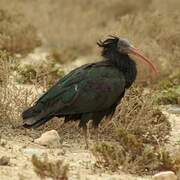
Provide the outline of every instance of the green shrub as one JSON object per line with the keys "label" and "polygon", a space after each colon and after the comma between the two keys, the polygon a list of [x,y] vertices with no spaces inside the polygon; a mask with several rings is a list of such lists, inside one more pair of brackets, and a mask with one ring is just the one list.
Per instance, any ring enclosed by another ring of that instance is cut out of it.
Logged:
{"label": "green shrub", "polygon": [[159,104],[180,104],[180,72],[178,71],[176,72],[175,70],[175,72],[165,79],[161,80],[159,84],[157,86],[157,91],[153,94],[155,94],[155,102]]}
{"label": "green shrub", "polygon": [[17,68],[17,76],[16,80],[20,83],[25,84],[32,84],[37,83],[46,87],[52,86],[57,80],[64,76],[64,72],[62,67],[60,64],[56,63],[53,61],[49,60],[40,64],[32,65],[34,64],[20,64]]}

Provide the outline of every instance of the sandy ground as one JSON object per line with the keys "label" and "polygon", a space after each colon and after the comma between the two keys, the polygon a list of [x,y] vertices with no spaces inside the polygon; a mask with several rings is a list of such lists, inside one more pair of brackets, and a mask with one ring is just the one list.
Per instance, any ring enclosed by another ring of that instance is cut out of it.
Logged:
{"label": "sandy ground", "polygon": [[[40,179],[35,173],[31,162],[31,158],[32,154],[36,154],[37,156],[41,156],[48,155],[49,159],[53,160],[62,159],[69,164],[70,168],[69,177],[70,180],[132,180],[147,180],[152,178],[150,177],[135,177],[135,176],[122,173],[111,173],[95,168],[95,159],[92,154],[90,150],[86,150],[84,145],[84,141],[81,136],[78,142],[74,142],[73,138],[69,139],[65,139],[60,147],[56,148],[49,148],[38,145],[33,143],[33,139],[40,136],[40,132],[23,130],[24,129],[14,129],[6,127],[0,129],[1,138],[0,153],[0,157],[5,156],[10,157],[10,161],[9,165],[4,166],[0,166],[0,180],[32,180]],[[180,137],[180,114],[171,114],[164,111],[167,116],[172,124],[172,136],[170,139],[171,145],[178,144],[178,137]]]}
{"label": "sandy ground", "polygon": [[32,142],[34,140],[29,136],[24,134],[20,131],[11,133],[8,129],[4,129],[6,135],[3,135],[3,137],[0,141],[6,144],[0,146],[0,156],[6,156],[10,157],[10,161],[9,165],[5,166],[1,166],[0,171],[0,180],[16,180],[23,179],[32,180],[30,179],[36,180],[41,179],[34,173],[33,166],[31,162],[31,158],[32,154],[36,154],[37,156],[41,156],[48,155],[49,159],[53,160],[62,159],[69,164],[70,168],[69,177],[70,180],[92,180],[96,179],[99,180],[103,179],[112,180],[133,180],[150,179],[146,178],[137,177],[129,175],[123,173],[119,174],[115,173],[108,173],[94,167],[95,159],[92,154],[90,150],[86,150],[84,145],[84,141],[82,138],[80,141],[81,143],[71,141],[69,142],[63,142],[62,147],[56,148],[49,148],[38,145]]}

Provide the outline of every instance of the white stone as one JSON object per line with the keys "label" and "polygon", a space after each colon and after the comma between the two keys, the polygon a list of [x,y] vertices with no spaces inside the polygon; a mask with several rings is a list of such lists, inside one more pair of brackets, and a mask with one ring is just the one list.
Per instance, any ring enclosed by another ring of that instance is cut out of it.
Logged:
{"label": "white stone", "polygon": [[173,106],[167,110],[168,113],[175,114],[180,114],[180,107],[178,106]]}
{"label": "white stone", "polygon": [[59,147],[60,145],[60,139],[59,135],[56,130],[50,130],[52,131],[48,131],[42,134],[40,138],[34,140],[34,142],[38,144],[43,146],[54,147]]}
{"label": "white stone", "polygon": [[31,156],[33,155],[40,156],[44,153],[45,153],[45,150],[37,148],[26,148],[21,151],[26,155]]}
{"label": "white stone", "polygon": [[161,172],[156,174],[151,178],[154,180],[177,180],[177,177],[174,172],[170,171],[163,171],[165,172]]}

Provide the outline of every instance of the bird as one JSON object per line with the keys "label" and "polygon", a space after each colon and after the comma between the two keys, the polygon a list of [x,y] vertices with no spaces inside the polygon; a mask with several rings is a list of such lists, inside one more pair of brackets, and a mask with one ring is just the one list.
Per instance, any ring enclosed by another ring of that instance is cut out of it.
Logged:
{"label": "bird", "polygon": [[102,49],[101,54],[102,60],[100,61],[83,65],[73,70],[62,78],[43,95],[36,101],[34,105],[26,110],[22,113],[23,125],[26,128],[37,128],[54,117],[58,117],[59,118],[64,117],[64,122],[79,120],[79,127],[82,128],[84,134],[86,146],[88,149],[88,144],[87,125],[88,121],[92,120],[92,126],[96,129],[103,118],[110,115],[113,115],[118,104],[124,96],[127,89],[132,85],[136,78],[137,72],[136,62],[132,59],[130,55],[133,54],[148,65],[158,75],[158,70],[151,60],[150,60],[141,53],[139,49],[135,48],[127,39],[116,36],[108,36],[104,41],[100,40],[96,44]]}

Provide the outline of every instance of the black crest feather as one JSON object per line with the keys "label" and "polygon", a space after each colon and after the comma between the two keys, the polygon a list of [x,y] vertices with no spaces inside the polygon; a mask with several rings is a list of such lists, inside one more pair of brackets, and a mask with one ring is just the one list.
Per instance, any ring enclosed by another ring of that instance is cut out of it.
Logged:
{"label": "black crest feather", "polygon": [[116,50],[117,48],[117,44],[119,40],[119,38],[115,36],[110,35],[108,39],[107,37],[107,39],[103,41],[99,40],[97,43],[98,46],[104,49],[102,51],[102,56],[107,57],[108,57],[110,52]]}
{"label": "black crest feather", "polygon": [[119,38],[115,36],[110,35],[109,37],[111,37],[103,41],[99,40],[97,43],[98,46],[100,47],[107,48],[113,45],[117,45]]}

